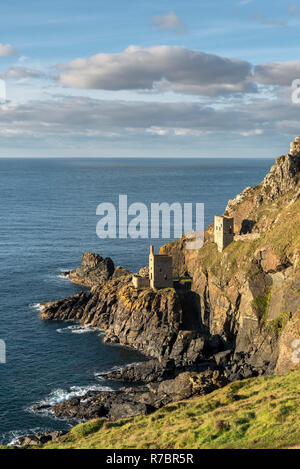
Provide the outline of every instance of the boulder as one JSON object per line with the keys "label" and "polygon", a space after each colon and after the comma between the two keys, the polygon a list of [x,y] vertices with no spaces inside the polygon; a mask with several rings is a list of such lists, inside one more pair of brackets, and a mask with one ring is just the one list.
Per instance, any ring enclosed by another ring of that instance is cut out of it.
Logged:
{"label": "boulder", "polygon": [[71,271],[67,272],[67,276],[73,283],[88,287],[98,286],[104,283],[110,279],[113,275],[115,270],[113,261],[109,257],[105,259],[98,254],[92,253],[84,253],[82,259],[81,266]]}
{"label": "boulder", "polygon": [[49,431],[51,432],[40,433],[29,435],[24,436],[20,437],[14,442],[14,446],[35,446],[44,444],[50,441],[55,441],[67,433],[66,431]]}

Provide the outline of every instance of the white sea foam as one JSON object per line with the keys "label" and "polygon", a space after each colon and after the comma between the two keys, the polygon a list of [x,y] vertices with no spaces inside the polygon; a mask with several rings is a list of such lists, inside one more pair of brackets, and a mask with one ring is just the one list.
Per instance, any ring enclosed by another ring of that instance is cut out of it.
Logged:
{"label": "white sea foam", "polygon": [[42,304],[38,303],[33,303],[35,304],[30,304],[29,306],[34,309],[38,311],[41,311],[43,308]]}
{"label": "white sea foam", "polygon": [[66,327],[57,329],[56,331],[59,333],[71,333],[80,334],[98,331],[101,331],[101,329],[87,325],[73,325]]}
{"label": "white sea foam", "polygon": [[6,444],[8,446],[19,446],[15,444],[19,438],[27,435],[31,435],[39,433],[44,433],[52,430],[48,428],[44,427],[35,427],[25,430],[13,430],[6,433],[1,434],[0,437],[0,441],[2,444]]}
{"label": "white sea foam", "polygon": [[[84,396],[87,392],[91,391],[95,391],[99,392],[104,391],[112,391],[111,387],[94,384],[96,385],[80,386],[72,386],[67,390],[59,388],[51,392],[50,395],[43,400],[34,405],[41,406],[53,406],[58,403],[63,402],[71,398]],[[46,408],[47,409],[42,409],[38,412],[46,413],[50,410]],[[27,410],[35,411],[32,406]]]}
{"label": "white sea foam", "polygon": [[68,275],[58,274],[57,273],[56,278],[64,280],[68,280],[69,282],[69,277]]}

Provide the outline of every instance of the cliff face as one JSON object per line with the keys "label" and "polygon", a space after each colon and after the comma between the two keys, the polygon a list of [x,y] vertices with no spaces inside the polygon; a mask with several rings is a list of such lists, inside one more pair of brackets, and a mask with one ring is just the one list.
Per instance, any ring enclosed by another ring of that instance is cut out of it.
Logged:
{"label": "cliff face", "polygon": [[131,285],[131,275],[126,274],[113,279],[100,286],[94,286],[89,294],[85,293],[78,294],[66,299],[45,303],[41,313],[42,318],[48,320],[78,320],[84,323],[106,330],[106,341],[131,346],[154,358],[168,358],[176,360],[178,364],[195,362],[201,353],[205,343],[204,332],[201,327],[201,321],[194,314],[193,310],[188,310],[188,296],[181,299],[180,295],[173,289],[163,289],[156,292],[149,288],[138,291]]}
{"label": "cliff face", "polygon": [[174,276],[187,274],[193,279],[192,288],[197,299],[202,322],[207,328],[212,336],[217,336],[222,340],[225,348],[232,348],[236,355],[243,354],[245,362],[256,369],[263,369],[267,372],[282,372],[297,365],[293,360],[293,341],[300,337],[300,157],[286,155],[277,159],[274,165],[261,184],[253,188],[247,188],[233,200],[229,201],[224,215],[234,217],[235,223],[236,241],[227,247],[222,253],[218,253],[216,246],[212,241],[212,226],[207,229],[204,247],[197,251],[186,251],[182,240],[162,247],[161,253],[172,255],[174,264]]}
{"label": "cliff face", "polygon": [[176,366],[191,365],[213,356],[217,363],[223,363],[231,380],[255,374],[281,372],[296,366],[293,356],[293,344],[300,336],[300,157],[286,155],[278,158],[262,183],[253,188],[247,188],[227,205],[225,215],[235,218],[235,240],[220,254],[213,240],[212,226],[206,230],[204,246],[198,250],[185,250],[184,239],[162,246],[160,253],[173,256],[174,277],[190,276],[192,280],[190,292],[179,285],[175,289],[152,290],[148,288],[138,291],[131,285],[131,273],[119,267],[115,271],[112,261],[93,254],[83,255],[82,266],[69,273],[70,280],[92,287],[90,293],[82,293],[67,299],[45,304],[41,314],[44,319],[74,319],[106,330],[106,340],[131,346],[151,357],[174,361]]}

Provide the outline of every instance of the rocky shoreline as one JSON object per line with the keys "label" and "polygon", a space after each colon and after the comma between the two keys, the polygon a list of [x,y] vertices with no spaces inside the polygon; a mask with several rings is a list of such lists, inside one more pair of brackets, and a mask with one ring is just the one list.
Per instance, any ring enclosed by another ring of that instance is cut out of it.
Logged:
{"label": "rocky shoreline", "polygon": [[[104,378],[132,383],[132,387],[126,387],[110,392],[89,392],[85,396],[73,398],[54,406],[51,410],[56,416],[83,420],[99,417],[113,420],[148,414],[174,401],[208,393],[232,381],[268,374],[285,372],[297,366],[292,359],[292,342],[299,337],[300,323],[300,160],[299,156],[285,155],[278,158],[262,183],[253,188],[247,188],[227,205],[225,215],[234,218],[237,238],[220,254],[213,242],[211,225],[206,231],[204,246],[198,250],[185,250],[184,239],[162,246],[161,253],[173,257],[173,276],[179,279],[173,287],[154,291],[150,288],[135,289],[132,284],[132,273],[120,266],[115,268],[112,260],[93,253],[84,253],[80,267],[64,274],[72,281],[91,289],[68,298],[42,304],[41,317],[45,320],[71,320],[103,329],[106,334],[105,341],[132,347],[145,354],[147,361],[107,374]],[[189,278],[191,286],[188,290],[180,280],[183,276]]]}

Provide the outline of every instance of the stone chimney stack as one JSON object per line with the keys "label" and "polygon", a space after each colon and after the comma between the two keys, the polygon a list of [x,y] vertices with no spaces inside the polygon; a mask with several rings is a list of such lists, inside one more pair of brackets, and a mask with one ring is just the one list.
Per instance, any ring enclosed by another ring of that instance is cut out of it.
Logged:
{"label": "stone chimney stack", "polygon": [[154,253],[154,246],[152,245],[150,245],[150,255],[152,255],[153,257]]}

